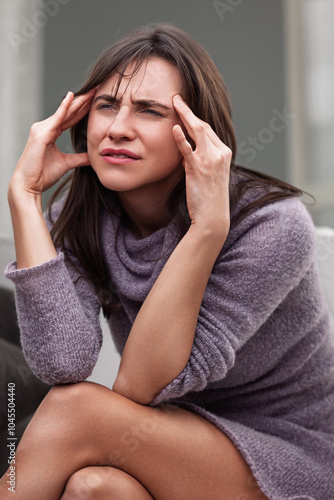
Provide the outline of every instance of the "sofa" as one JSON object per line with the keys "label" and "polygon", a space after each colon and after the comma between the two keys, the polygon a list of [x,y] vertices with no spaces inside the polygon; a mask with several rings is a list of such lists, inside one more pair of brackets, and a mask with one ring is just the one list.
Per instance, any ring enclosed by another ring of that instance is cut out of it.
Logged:
{"label": "sofa", "polygon": [[0,475],[4,473],[8,466],[8,426],[7,413],[8,383],[15,383],[15,436],[18,442],[38,406],[51,387],[37,379],[30,369],[25,360],[20,345],[20,338],[14,299],[14,288],[11,282],[3,276],[3,272],[5,265],[14,258],[15,253],[12,239],[0,234],[0,358]]}
{"label": "sofa", "polygon": [[8,467],[8,450],[7,446],[8,428],[7,411],[8,383],[15,384],[15,436],[18,442],[23,432],[38,406],[47,393],[51,386],[48,385],[37,379],[30,369],[25,360],[20,346],[19,333],[17,322],[15,307],[14,295],[13,291],[0,285],[0,400],[0,474],[2,475]]}

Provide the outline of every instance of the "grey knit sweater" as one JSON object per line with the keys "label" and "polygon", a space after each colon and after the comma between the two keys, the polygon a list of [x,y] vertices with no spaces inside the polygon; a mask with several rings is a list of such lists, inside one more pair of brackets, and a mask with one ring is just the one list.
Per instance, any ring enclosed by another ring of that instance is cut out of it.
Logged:
{"label": "grey knit sweater", "polygon": [[[197,412],[213,422],[232,439],[249,464],[262,490],[272,500],[334,500],[334,347],[330,341],[328,312],[320,282],[316,261],[313,223],[303,204],[298,199],[285,199],[268,205],[256,211],[231,230],[213,269],[201,306],[193,348],[188,362],[181,374],[158,394],[152,404],[169,401]],[[17,270],[14,262],[7,267],[6,274],[16,284],[16,296],[22,344],[27,361],[38,377],[50,383],[77,382],[89,376],[97,360],[102,340],[99,318],[100,305],[92,286],[86,279],[80,277],[60,251],[58,257],[38,267]],[[104,214],[101,221],[103,255],[112,278],[112,284],[107,292],[121,301],[123,307],[113,314],[110,321],[111,332],[118,350],[122,353],[129,331],[141,305],[178,241],[172,224],[139,241],[115,216]],[[247,193],[237,210],[258,193]],[[54,206],[54,218],[60,212],[62,201]]]}

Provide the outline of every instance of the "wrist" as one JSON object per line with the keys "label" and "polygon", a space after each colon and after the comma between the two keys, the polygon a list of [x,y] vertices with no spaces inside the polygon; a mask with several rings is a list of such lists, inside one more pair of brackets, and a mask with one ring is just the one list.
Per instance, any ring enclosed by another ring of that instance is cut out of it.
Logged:
{"label": "wrist", "polygon": [[229,224],[222,220],[215,220],[209,221],[207,220],[203,222],[198,220],[191,224],[188,231],[193,235],[197,235],[202,241],[214,247],[221,249],[227,237],[229,230]]}
{"label": "wrist", "polygon": [[9,206],[11,211],[15,210],[19,210],[21,207],[25,210],[29,206],[36,207],[42,215],[42,195],[34,193],[28,191],[20,185],[13,176],[9,184],[7,192],[7,197]]}
{"label": "wrist", "polygon": [[212,266],[219,254],[225,242],[227,235],[226,231],[221,231],[220,228],[213,228],[203,225],[201,228],[201,225],[193,223],[189,228],[185,236],[191,240],[191,246],[196,255],[203,257],[208,264],[211,262]]}

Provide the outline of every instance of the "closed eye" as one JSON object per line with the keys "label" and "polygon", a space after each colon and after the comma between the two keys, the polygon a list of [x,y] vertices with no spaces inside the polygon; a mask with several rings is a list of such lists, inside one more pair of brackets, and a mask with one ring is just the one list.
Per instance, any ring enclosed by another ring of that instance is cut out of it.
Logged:
{"label": "closed eye", "polygon": [[109,103],[104,103],[106,104],[101,104],[97,106],[97,108],[98,110],[103,109],[110,109],[115,107],[115,106]]}
{"label": "closed eye", "polygon": [[[163,117],[163,114],[162,114],[154,109],[146,107],[140,107],[139,111],[145,114],[146,114],[158,117]],[[117,109],[118,107],[117,103],[106,102],[98,105],[96,109],[99,110],[104,110]]]}
{"label": "closed eye", "polygon": [[150,114],[154,116],[162,117],[163,115],[160,113],[152,109],[145,108],[147,109],[143,109],[143,112],[147,114]]}

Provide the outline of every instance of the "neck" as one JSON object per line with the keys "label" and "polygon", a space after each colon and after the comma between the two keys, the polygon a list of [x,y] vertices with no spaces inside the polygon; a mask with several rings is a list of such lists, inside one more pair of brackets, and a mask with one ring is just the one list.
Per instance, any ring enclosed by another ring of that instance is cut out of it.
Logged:
{"label": "neck", "polygon": [[128,198],[124,199],[120,197],[123,208],[128,216],[130,229],[139,238],[143,238],[148,236],[168,223],[167,207],[166,204],[162,204],[160,200],[155,200],[156,204],[151,200],[149,207],[146,203],[139,204],[136,199],[135,207]]}
{"label": "neck", "polygon": [[168,207],[168,199],[173,190],[181,179],[180,175],[175,182],[166,187],[166,180],[164,180],[163,187],[156,183],[152,190],[152,186],[144,186],[137,190],[126,192],[118,192],[118,198],[130,221],[130,228],[139,238],[143,238],[149,236],[159,229],[167,225],[170,219],[170,213]]}

